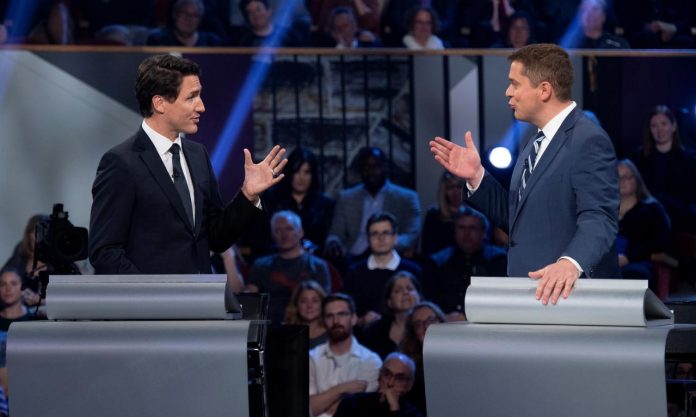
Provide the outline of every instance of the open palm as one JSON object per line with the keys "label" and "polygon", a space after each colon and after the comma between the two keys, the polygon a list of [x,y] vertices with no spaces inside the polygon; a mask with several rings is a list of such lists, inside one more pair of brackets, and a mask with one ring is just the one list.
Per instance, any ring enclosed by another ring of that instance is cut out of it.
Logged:
{"label": "open palm", "polygon": [[446,169],[455,175],[468,181],[473,180],[480,177],[480,172],[482,169],[480,155],[473,142],[471,132],[467,132],[465,136],[466,148],[438,136],[434,140],[430,141],[430,148],[437,162],[441,164]]}

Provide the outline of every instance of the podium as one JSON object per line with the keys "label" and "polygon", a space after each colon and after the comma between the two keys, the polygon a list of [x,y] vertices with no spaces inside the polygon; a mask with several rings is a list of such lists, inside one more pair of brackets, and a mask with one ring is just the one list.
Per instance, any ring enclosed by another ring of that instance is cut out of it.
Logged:
{"label": "podium", "polygon": [[672,314],[647,287],[646,281],[618,280],[578,280],[569,298],[545,306],[535,299],[536,281],[524,278],[474,277],[466,295],[466,312],[469,322],[437,324],[429,327],[424,344],[424,363],[428,417],[476,416],[481,417],[525,416],[602,417],[666,416],[665,351],[667,336],[674,327]]}
{"label": "podium", "polygon": [[267,416],[263,360],[266,328],[264,320],[241,320],[241,311],[234,311],[233,295],[226,293],[224,275],[134,275],[130,276],[52,276],[47,289],[46,310],[49,321],[13,322],[8,335],[7,354],[10,408],[15,416],[115,417],[120,416]]}

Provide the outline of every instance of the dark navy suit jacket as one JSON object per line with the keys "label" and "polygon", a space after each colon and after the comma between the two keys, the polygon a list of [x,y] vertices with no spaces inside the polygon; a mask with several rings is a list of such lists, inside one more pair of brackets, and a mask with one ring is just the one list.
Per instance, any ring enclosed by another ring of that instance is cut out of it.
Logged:
{"label": "dark navy suit jacket", "polygon": [[491,221],[508,232],[510,239],[508,254],[508,276],[520,277],[554,262],[561,256],[568,256],[578,262],[587,277],[619,278],[618,257],[615,246],[618,224],[619,193],[615,152],[608,135],[576,108],[566,118],[536,165],[519,202],[517,197],[524,161],[531,151],[531,139],[521,151],[512,175],[509,190],[505,190],[494,178],[486,174],[479,188],[468,199],[489,217]]}
{"label": "dark navy suit jacket", "polygon": [[222,252],[229,247],[248,225],[258,218],[261,212],[240,192],[227,206],[223,206],[218,189],[218,185],[205,148],[202,144],[183,139],[182,146],[194,187],[195,209],[195,226],[187,220],[183,204],[167,171],[154,145],[143,130],[139,129],[135,135],[105,153],[99,164],[92,190],[93,200],[91,213],[89,246],[90,260],[97,274],[175,274],[211,272],[209,251]]}

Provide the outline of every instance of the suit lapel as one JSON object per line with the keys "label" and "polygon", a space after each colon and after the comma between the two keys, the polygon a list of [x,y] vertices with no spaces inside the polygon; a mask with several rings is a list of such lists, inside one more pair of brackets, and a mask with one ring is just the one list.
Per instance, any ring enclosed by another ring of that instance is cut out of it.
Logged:
{"label": "suit lapel", "polygon": [[[536,185],[544,175],[548,168],[559,152],[565,145],[568,137],[567,130],[572,128],[575,123],[577,115],[577,107],[568,115],[545,150],[535,167],[533,172],[529,179],[520,199],[516,204],[510,224],[511,229],[528,197]],[[519,184],[522,172],[521,164],[517,164],[512,178],[516,178],[515,189],[515,193],[519,188]],[[525,159],[531,151],[532,141],[529,140],[522,155]]]}
{"label": "suit lapel", "polygon": [[183,222],[191,229],[190,221],[187,218],[183,204],[177,192],[173,182],[166,169],[159,154],[147,135],[141,129],[136,140],[138,146],[141,150],[140,156],[146,166],[155,180],[158,184],[174,209],[178,214]]}

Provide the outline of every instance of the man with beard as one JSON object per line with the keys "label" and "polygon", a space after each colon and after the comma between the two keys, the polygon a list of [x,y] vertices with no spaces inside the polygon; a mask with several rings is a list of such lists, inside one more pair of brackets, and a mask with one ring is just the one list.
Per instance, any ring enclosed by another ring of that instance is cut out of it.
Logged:
{"label": "man with beard", "polygon": [[333,259],[347,255],[354,258],[364,255],[368,249],[367,222],[372,215],[382,211],[387,211],[393,214],[401,230],[396,241],[396,249],[402,253],[413,249],[418,239],[420,228],[420,203],[415,191],[395,185],[388,180],[388,161],[383,151],[376,147],[364,147],[358,152],[357,159],[361,175],[362,183],[341,192],[337,201],[332,222],[326,244],[327,255]]}
{"label": "man with beard", "polygon": [[377,389],[379,372],[382,362],[378,355],[359,344],[352,334],[353,328],[357,322],[354,302],[350,296],[340,293],[328,295],[322,302],[322,316],[328,335],[328,342],[318,346],[309,352],[310,373],[310,403],[311,415],[321,417],[329,417],[334,414],[341,400],[345,395],[363,392],[373,392]]}

